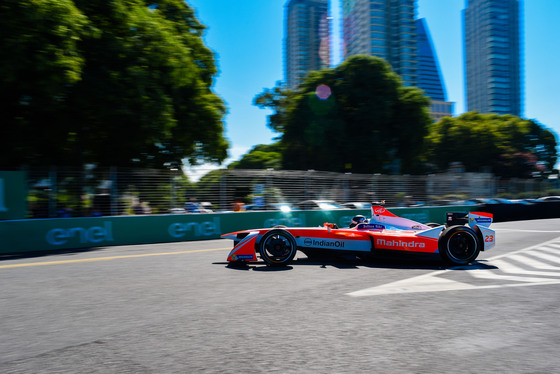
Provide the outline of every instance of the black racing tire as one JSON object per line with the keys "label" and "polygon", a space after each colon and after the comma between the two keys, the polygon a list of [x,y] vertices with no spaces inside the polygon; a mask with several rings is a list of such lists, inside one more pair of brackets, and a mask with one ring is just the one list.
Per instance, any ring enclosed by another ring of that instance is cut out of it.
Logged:
{"label": "black racing tire", "polygon": [[288,231],[281,229],[273,229],[264,234],[258,245],[260,256],[267,265],[272,266],[284,266],[290,263],[296,255],[297,249],[297,245],[295,239]]}
{"label": "black racing tire", "polygon": [[451,264],[460,265],[465,265],[474,261],[480,252],[481,244],[478,236],[475,231],[468,227],[464,226],[452,226],[445,230],[442,234],[439,240],[439,252],[443,260]]}

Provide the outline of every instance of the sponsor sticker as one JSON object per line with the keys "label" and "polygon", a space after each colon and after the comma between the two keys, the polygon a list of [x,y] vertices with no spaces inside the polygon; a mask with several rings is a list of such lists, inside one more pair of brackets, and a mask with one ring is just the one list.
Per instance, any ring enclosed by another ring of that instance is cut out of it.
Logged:
{"label": "sponsor sticker", "polygon": [[194,234],[195,237],[202,237],[221,234],[220,221],[220,217],[214,217],[212,221],[196,222],[176,222],[171,224],[168,228],[168,232],[171,237],[176,238],[180,238],[185,236],[189,234]]}
{"label": "sponsor sticker", "polygon": [[304,240],[304,245],[308,247],[323,248],[344,248],[345,246],[345,242],[341,240],[315,239],[317,238],[307,238],[305,239]]}
{"label": "sponsor sticker", "polygon": [[474,220],[475,222],[482,223],[491,223],[492,221],[492,219],[491,218],[479,217],[477,218],[471,219],[471,221]]}
{"label": "sponsor sticker", "polygon": [[390,239],[386,239],[378,238],[376,241],[376,245],[382,248],[425,248],[425,244],[421,242],[417,242],[413,240]]}
{"label": "sponsor sticker", "polygon": [[253,259],[253,255],[245,255],[242,254],[238,255],[234,255],[235,259],[244,260],[251,260]]}
{"label": "sponsor sticker", "polygon": [[359,224],[357,227],[357,229],[362,230],[384,230],[385,228],[385,226],[384,225],[376,224]]}
{"label": "sponsor sticker", "polygon": [[73,241],[77,241],[82,244],[89,243],[97,243],[114,241],[112,231],[112,221],[105,221],[102,226],[85,227],[63,228],[55,228],[48,231],[46,235],[46,241],[52,245],[63,245]]}

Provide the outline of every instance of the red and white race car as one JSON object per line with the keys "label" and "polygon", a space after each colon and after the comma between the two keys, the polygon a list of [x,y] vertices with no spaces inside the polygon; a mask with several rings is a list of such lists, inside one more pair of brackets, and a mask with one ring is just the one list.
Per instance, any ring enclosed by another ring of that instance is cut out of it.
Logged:
{"label": "red and white race car", "polygon": [[222,237],[234,240],[234,247],[229,254],[227,260],[232,263],[258,262],[257,253],[266,264],[272,266],[282,266],[290,264],[299,249],[309,257],[324,252],[351,254],[364,258],[384,250],[423,253],[439,253],[442,259],[452,264],[463,265],[473,262],[481,251],[487,250],[495,246],[495,231],[489,228],[492,222],[493,214],[480,212],[460,213],[447,213],[446,225],[424,224],[394,215],[381,205],[372,204],[372,217],[367,221],[364,216],[355,216],[350,228],[338,228],[335,224],[326,223],[320,227],[279,227],[240,231],[222,235]]}

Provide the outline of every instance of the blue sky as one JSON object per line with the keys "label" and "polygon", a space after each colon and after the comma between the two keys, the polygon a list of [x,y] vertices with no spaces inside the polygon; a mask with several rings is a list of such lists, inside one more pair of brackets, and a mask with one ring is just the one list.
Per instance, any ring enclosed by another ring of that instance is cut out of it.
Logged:
{"label": "blue sky", "polygon": [[[226,136],[231,143],[230,158],[226,163],[237,159],[255,145],[272,143],[277,135],[266,126],[266,117],[272,112],[252,105],[254,97],[266,88],[271,88],[284,79],[283,61],[284,9],[287,0],[186,0],[195,10],[197,18],[206,26],[205,44],[215,53],[219,71],[214,90],[226,103],[229,112],[225,118]],[[522,5],[523,12],[524,82],[524,117],[535,120],[560,135],[560,73],[557,67],[560,56],[560,28],[557,21],[560,16],[560,0],[523,0]],[[418,18],[426,18],[445,84],[448,100],[455,102],[455,116],[465,112],[463,45],[461,11],[465,6],[465,0],[417,0]],[[330,0],[333,20],[333,64],[340,63],[340,0]]]}

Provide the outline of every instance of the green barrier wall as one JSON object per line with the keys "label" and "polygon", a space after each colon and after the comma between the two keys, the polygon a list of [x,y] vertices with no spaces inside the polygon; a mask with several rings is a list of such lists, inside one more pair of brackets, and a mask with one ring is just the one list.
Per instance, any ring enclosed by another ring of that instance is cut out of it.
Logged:
{"label": "green barrier wall", "polygon": [[[354,215],[361,214],[369,218],[370,210],[336,210],[334,211],[298,211],[290,213],[274,212],[257,212],[167,215],[139,216],[121,216],[86,218],[67,218],[0,221],[0,254],[7,254],[51,250],[88,248],[101,246],[126,245],[199,240],[219,238],[222,234],[245,229],[271,227],[279,225],[303,227],[321,225],[325,222],[335,223],[340,227],[347,227]],[[424,223],[431,222],[444,223],[445,215],[448,211],[466,212],[474,209],[473,206],[453,207],[397,208],[390,209],[394,214]]]}
{"label": "green barrier wall", "polygon": [[26,173],[22,171],[0,171],[0,220],[9,219],[19,219],[25,217],[27,196],[27,186]]}

